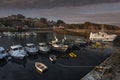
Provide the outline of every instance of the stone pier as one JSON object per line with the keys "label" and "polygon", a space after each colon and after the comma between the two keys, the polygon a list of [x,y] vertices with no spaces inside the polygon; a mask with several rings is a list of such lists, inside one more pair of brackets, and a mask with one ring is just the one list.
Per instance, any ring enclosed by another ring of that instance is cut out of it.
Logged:
{"label": "stone pier", "polygon": [[117,50],[119,51],[115,53],[108,58],[98,66],[96,67],[90,72],[81,79],[79,80],[120,80],[120,50]]}

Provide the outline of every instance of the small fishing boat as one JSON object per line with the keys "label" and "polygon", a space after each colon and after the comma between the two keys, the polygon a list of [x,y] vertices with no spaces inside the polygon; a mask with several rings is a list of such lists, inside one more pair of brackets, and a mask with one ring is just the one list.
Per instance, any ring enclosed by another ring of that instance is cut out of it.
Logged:
{"label": "small fishing boat", "polygon": [[60,51],[65,52],[68,48],[70,46],[60,43],[54,43],[56,44],[52,44],[52,50],[56,51]]}
{"label": "small fishing boat", "polygon": [[105,41],[103,42],[110,41],[114,41],[117,36],[116,34],[110,34],[106,33],[103,29],[104,29],[102,24],[102,30],[99,32],[98,33],[94,32],[90,32],[89,40],[90,39],[92,41]]}
{"label": "small fishing boat", "polygon": [[57,37],[56,36],[55,34],[54,39],[56,40],[51,40],[53,41],[49,42],[50,45],[51,43],[51,45],[56,43],[59,42]]}
{"label": "small fishing boat", "polygon": [[74,52],[70,52],[69,55],[71,58],[76,58],[77,56]]}
{"label": "small fishing boat", "polygon": [[53,41],[51,41],[51,47],[52,45],[51,49],[55,51],[60,51],[65,52],[68,48],[69,46],[64,44],[64,43],[66,39],[66,36],[63,40],[62,38],[62,41],[59,41],[57,37],[55,36],[57,35],[54,36],[55,40]]}
{"label": "small fishing boat", "polygon": [[16,35],[11,32],[3,32],[3,36],[10,37],[12,37]]}
{"label": "small fishing boat", "polygon": [[10,51],[9,52],[10,56],[14,57],[12,58],[20,59],[24,59],[25,55],[26,57],[26,52],[22,46],[20,45],[12,45],[14,46],[10,46]]}
{"label": "small fishing boat", "polygon": [[4,48],[2,47],[0,47],[0,60],[4,58],[8,55]]}
{"label": "small fishing boat", "polygon": [[51,62],[55,62],[57,59],[55,55],[50,55],[49,58]]}
{"label": "small fishing boat", "polygon": [[39,62],[35,62],[35,68],[42,73],[43,72],[49,68],[44,64]]}
{"label": "small fishing boat", "polygon": [[76,45],[80,48],[87,47],[88,45],[88,41],[84,39],[78,38],[77,38],[74,43]]}
{"label": "small fishing boat", "polygon": [[32,43],[27,43],[25,49],[26,50],[28,54],[34,54],[32,55],[37,54],[38,50],[39,51],[37,47],[38,46],[34,46],[36,45]]}
{"label": "small fishing boat", "polygon": [[31,35],[36,36],[37,36],[37,33],[35,32],[31,32]]}

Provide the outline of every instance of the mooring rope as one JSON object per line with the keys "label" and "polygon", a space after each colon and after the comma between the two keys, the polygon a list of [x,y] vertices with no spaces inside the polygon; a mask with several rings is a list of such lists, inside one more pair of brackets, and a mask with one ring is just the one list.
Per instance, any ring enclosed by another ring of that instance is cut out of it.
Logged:
{"label": "mooring rope", "polygon": [[57,64],[63,67],[87,67],[85,68],[96,67],[94,66],[74,66],[66,65],[58,63]]}

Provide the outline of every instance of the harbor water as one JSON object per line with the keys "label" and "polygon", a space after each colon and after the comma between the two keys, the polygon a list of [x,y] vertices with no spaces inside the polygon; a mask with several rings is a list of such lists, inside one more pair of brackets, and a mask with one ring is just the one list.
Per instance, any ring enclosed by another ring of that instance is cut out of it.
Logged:
{"label": "harbor water", "polygon": [[[0,63],[0,80],[80,80],[80,78],[81,78],[96,66],[98,65],[108,57],[112,54],[116,52],[117,51],[116,45],[115,47],[114,43],[107,43],[107,47],[103,49],[104,48],[96,49],[92,49],[86,48],[78,50],[74,50],[77,56],[76,58],[69,58],[71,57],[64,55],[68,53],[56,52],[52,52],[48,54],[53,54],[58,55],[58,56],[57,60],[55,64],[51,63],[48,57],[50,56],[47,54],[38,53],[37,55],[32,55],[28,56],[23,60],[13,60],[15,59],[7,60],[1,60]],[[41,33],[36,36],[16,37],[1,37],[0,40],[0,46],[4,47],[5,49],[9,49],[11,45],[16,44],[20,44],[24,46],[27,44],[25,43],[33,43],[37,45],[38,45],[39,42],[49,42],[52,40],[54,40],[54,35],[51,31],[50,33]],[[46,72],[42,73],[38,72],[35,68],[35,62],[41,62],[45,64],[48,68],[48,69]],[[74,40],[80,36],[66,35],[67,39],[69,38]],[[60,39],[61,39],[65,36],[62,34],[60,34],[56,36]]]}

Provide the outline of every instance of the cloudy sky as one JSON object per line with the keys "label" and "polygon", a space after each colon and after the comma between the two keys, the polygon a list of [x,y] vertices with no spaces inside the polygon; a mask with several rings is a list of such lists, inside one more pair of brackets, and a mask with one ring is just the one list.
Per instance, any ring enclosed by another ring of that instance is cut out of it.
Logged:
{"label": "cloudy sky", "polygon": [[0,17],[8,16],[9,15],[13,14],[17,14],[19,13],[24,15],[28,17],[45,17],[51,20],[51,19],[54,20],[60,19],[63,20],[68,23],[82,23],[87,21],[99,23],[103,23],[119,25],[120,19],[120,0],[0,0]]}

